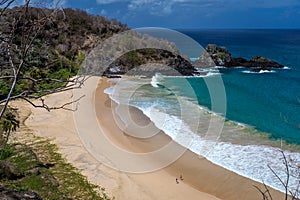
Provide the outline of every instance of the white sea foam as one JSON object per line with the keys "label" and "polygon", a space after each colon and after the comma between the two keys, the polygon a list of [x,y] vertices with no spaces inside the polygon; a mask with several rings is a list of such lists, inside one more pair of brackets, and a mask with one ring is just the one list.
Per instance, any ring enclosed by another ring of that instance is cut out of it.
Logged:
{"label": "white sea foam", "polygon": [[[284,181],[286,179],[285,166],[282,161],[283,159],[282,155],[279,149],[264,145],[247,145],[233,144],[228,142],[212,141],[195,134],[191,128],[178,116],[168,114],[161,110],[156,109],[151,102],[141,102],[143,103],[137,106],[158,128],[162,130],[174,140],[181,145],[182,145],[199,155],[204,156],[212,162],[238,174],[260,182],[263,182],[276,189],[283,191],[283,188],[280,182],[274,175],[268,166],[272,168]],[[284,151],[286,157],[292,159],[296,167],[300,162],[300,153],[296,152]],[[211,117],[222,118],[204,107],[197,105],[200,114],[207,118]],[[105,90],[113,100],[119,103],[122,103],[121,96],[116,96],[112,95],[113,89],[111,88]],[[294,177],[290,177],[290,185],[291,189],[298,187],[299,180]],[[246,125],[241,123],[235,122],[233,126],[241,126],[245,127]],[[207,154],[208,151],[202,151],[209,147],[209,153]],[[138,84],[137,82],[129,84]]]}
{"label": "white sea foam", "polygon": [[[270,167],[285,181],[285,166],[282,161],[283,157],[279,149],[263,145],[249,145],[245,146],[236,144],[207,140],[193,133],[183,121],[177,117],[162,112],[155,109],[144,109],[139,107],[154,123],[158,128],[162,130],[174,140],[181,145],[182,145],[199,155],[204,156],[212,162],[238,174],[259,182],[263,182],[272,187],[279,190],[284,191],[284,189],[279,181],[268,167]],[[293,158],[296,167],[300,160],[300,154],[295,152],[285,151],[286,158]],[[295,188],[300,181],[291,176],[290,183],[291,188]],[[238,123],[238,125],[246,126],[244,124]],[[209,153],[207,153],[207,148],[209,148]]]}
{"label": "white sea foam", "polygon": [[272,70],[268,71],[270,70],[260,70],[259,72],[255,72],[248,70],[244,70],[246,71],[242,71],[243,73],[252,74],[256,74],[271,73],[276,73],[276,71]]}
{"label": "white sea foam", "polygon": [[145,115],[150,118],[150,119],[158,128],[162,130],[174,140],[180,144],[188,148],[190,145],[190,141],[191,141],[194,134],[190,129],[179,117],[171,115],[168,114],[158,110],[153,107],[148,108],[144,108],[138,107],[141,111],[142,110]]}
{"label": "white sea foam", "polygon": [[212,76],[221,75],[221,73],[217,72],[208,72],[205,77]]}
{"label": "white sea foam", "polygon": [[285,66],[283,66],[285,67],[281,69],[287,69],[288,70],[292,68]]}
{"label": "white sea foam", "polygon": [[232,69],[242,69],[246,67],[241,66],[237,66]]}
{"label": "white sea foam", "polygon": [[[273,148],[269,146],[263,146],[251,145],[245,146],[234,144],[220,142],[215,144],[214,148],[207,157],[207,159],[217,164],[237,173],[241,175],[257,181],[262,182],[262,181],[268,185],[279,190],[283,191],[284,189],[280,182],[274,175],[268,167],[269,165],[284,181],[286,177],[285,170],[285,166],[282,161],[283,157],[279,149]],[[295,167],[300,161],[300,154],[287,151],[285,151],[286,158],[292,158],[295,163]],[[291,177],[290,182],[291,188],[295,189],[299,182],[296,177]]]}
{"label": "white sea foam", "polygon": [[208,72],[213,72],[217,73],[220,71],[216,68],[204,68],[206,69],[201,69],[201,71]]}
{"label": "white sea foam", "polygon": [[221,75],[221,74],[217,68],[207,68],[203,69],[198,69],[198,72],[201,73],[201,72],[205,74],[203,75],[195,75],[195,77],[207,77],[212,76]]}
{"label": "white sea foam", "polygon": [[151,84],[152,86],[157,88],[158,87],[159,87],[158,83],[159,85],[159,80],[161,76],[161,74],[157,74],[159,73],[155,74],[155,76],[153,76],[151,80]]}
{"label": "white sea foam", "polygon": [[228,68],[224,66],[215,66],[214,68],[220,69],[219,68],[221,69]]}
{"label": "white sea foam", "polygon": [[198,60],[200,58],[198,57],[193,57],[195,58],[190,58],[189,57],[190,61],[194,62]]}

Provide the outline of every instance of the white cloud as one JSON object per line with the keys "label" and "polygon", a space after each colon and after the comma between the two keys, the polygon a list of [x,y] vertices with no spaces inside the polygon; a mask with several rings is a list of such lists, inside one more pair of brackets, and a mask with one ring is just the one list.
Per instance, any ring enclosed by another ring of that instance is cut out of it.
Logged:
{"label": "white cloud", "polygon": [[207,4],[207,2],[211,2],[220,1],[220,0],[96,0],[98,4],[108,4],[120,2],[128,4],[127,5],[128,10],[132,12],[137,11],[143,11],[147,12],[152,15],[157,15],[159,16],[168,15],[172,14],[174,10],[177,10],[176,7],[186,7],[195,8],[194,4],[195,5],[202,7],[201,3],[202,4]]}
{"label": "white cloud", "polygon": [[[172,13],[173,11],[173,4],[176,2],[173,0],[131,0],[129,4],[128,5],[128,9],[132,11],[145,10],[149,12],[150,14],[155,15],[167,15]],[[177,1],[179,0],[175,0]],[[182,1],[184,0],[180,0]]]}
{"label": "white cloud", "polygon": [[147,12],[152,15],[156,15],[160,16],[172,14],[174,11],[178,11],[179,9],[186,8],[185,11],[190,10],[201,12],[218,12],[218,10],[233,10],[238,9],[261,8],[275,8],[296,6],[300,6],[300,0],[254,0],[250,1],[232,0],[97,0],[97,3],[102,4],[109,4],[119,2],[125,2],[129,11],[133,12],[138,11],[143,11]]}
{"label": "white cloud", "polygon": [[216,5],[222,4],[226,7],[231,7],[235,8],[235,9],[239,7],[244,8],[276,8],[285,7],[296,6],[300,6],[300,1],[298,0],[255,0],[249,1],[231,0],[210,0],[211,2],[212,3]]}
{"label": "white cloud", "polygon": [[102,9],[100,13],[100,15],[104,16],[107,15],[107,11],[104,9]]}
{"label": "white cloud", "polygon": [[213,5],[215,2],[224,1],[226,0],[130,0],[128,4],[128,9],[132,11],[136,11],[143,10],[148,11],[150,14],[155,15],[167,15],[171,14],[179,8],[181,9],[185,7],[190,9],[201,8],[207,7],[207,5]]}
{"label": "white cloud", "polygon": [[109,4],[119,2],[127,2],[130,0],[96,0],[98,4]]}

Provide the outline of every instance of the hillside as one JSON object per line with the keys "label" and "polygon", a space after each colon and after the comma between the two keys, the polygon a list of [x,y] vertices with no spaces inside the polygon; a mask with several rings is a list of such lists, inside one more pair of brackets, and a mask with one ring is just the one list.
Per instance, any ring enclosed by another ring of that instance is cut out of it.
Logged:
{"label": "hillside", "polygon": [[[0,63],[1,67],[0,72],[0,77],[9,76],[13,73],[9,63],[8,48],[15,66],[24,61],[24,66],[19,73],[19,80],[14,91],[14,95],[18,94],[24,91],[31,91],[28,93],[34,93],[34,91],[51,89],[57,87],[59,83],[54,83],[47,81],[43,81],[36,83],[32,79],[50,78],[55,79],[66,79],[77,74],[78,69],[85,59],[85,55],[100,42],[116,33],[128,30],[127,26],[116,21],[108,19],[104,17],[91,15],[84,11],[71,9],[55,10],[30,7],[25,15],[23,6],[6,10],[0,19],[0,38],[2,42],[0,45]],[[12,79],[0,79],[0,85],[1,91],[0,100],[6,97],[12,83]],[[25,58],[21,58],[27,45],[30,46]]]}
{"label": "hillside", "polygon": [[[59,87],[62,83],[48,81],[51,79],[67,79],[77,74],[79,68],[86,60],[86,56],[96,49],[108,38],[116,34],[129,30],[127,26],[113,19],[108,19],[101,16],[95,16],[81,10],[67,8],[62,10],[58,10],[30,7],[25,12],[23,7],[17,7],[12,9],[7,9],[0,18],[0,38],[2,42],[0,45],[0,65],[1,63],[0,77],[5,77],[10,76],[14,73],[11,69],[8,51],[13,56],[12,61],[17,65],[24,61],[24,65],[19,73],[19,78],[16,86],[13,95],[17,95],[21,93],[27,97],[40,91],[50,90]],[[196,71],[190,62],[177,54],[165,52],[153,49],[151,50],[142,50],[144,58],[138,57],[138,62],[132,63],[131,54],[124,55],[120,54],[118,60],[113,64],[119,64],[122,59],[121,68],[130,70],[140,64],[156,61],[158,59],[157,63],[165,64],[185,75],[193,75]],[[102,73],[109,74],[106,68],[116,67],[103,62],[116,55],[114,47],[120,49],[120,41],[113,41],[105,46],[104,54],[99,56],[94,60],[97,69],[99,63],[105,64],[100,71],[96,69],[102,75]],[[133,34],[139,37],[140,43],[150,42],[159,49],[162,45],[172,52],[175,52],[176,46],[169,42],[159,39],[155,39],[149,36],[145,37],[135,33]],[[0,101],[6,98],[13,80],[9,78],[0,79]],[[149,75],[150,70],[153,74],[157,68],[150,68],[147,73]],[[28,45],[29,47],[26,55],[23,59],[24,51]],[[124,74],[128,72],[123,70],[118,74]],[[136,55],[141,55],[141,53],[136,53]]]}

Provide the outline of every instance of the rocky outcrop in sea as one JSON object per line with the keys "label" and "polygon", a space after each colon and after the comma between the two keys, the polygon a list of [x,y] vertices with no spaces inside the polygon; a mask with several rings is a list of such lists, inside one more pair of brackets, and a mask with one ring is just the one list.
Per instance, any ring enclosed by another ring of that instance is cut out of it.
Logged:
{"label": "rocky outcrop in sea", "polygon": [[255,72],[259,72],[263,70],[266,71],[270,71],[275,68],[284,68],[284,65],[278,63],[268,58],[262,57],[263,56],[258,56],[254,57],[249,60],[245,59],[246,58],[238,57],[239,58],[232,57],[231,53],[224,47],[218,47],[218,46],[214,44],[210,44],[206,47],[206,51],[192,64],[196,67],[201,68],[205,68],[217,66],[221,66],[230,68],[239,67],[251,68],[251,70],[249,71]]}

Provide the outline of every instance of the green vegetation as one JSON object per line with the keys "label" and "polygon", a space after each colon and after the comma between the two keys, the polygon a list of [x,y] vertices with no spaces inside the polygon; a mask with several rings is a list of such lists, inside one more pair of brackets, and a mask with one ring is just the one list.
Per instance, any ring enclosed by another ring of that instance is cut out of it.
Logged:
{"label": "green vegetation", "polygon": [[[78,70],[84,63],[86,55],[103,40],[117,33],[127,30],[127,26],[113,20],[106,19],[105,17],[89,15],[85,11],[72,9],[52,9],[31,7],[30,1],[24,1],[23,6],[10,9],[9,5],[10,1],[3,1],[0,8],[0,104],[0,144],[2,150],[0,156],[0,188],[11,189],[22,191],[33,190],[45,199],[94,199],[109,199],[102,188],[89,183],[85,177],[75,168],[66,162],[58,152],[56,146],[49,141],[32,135],[28,133],[25,138],[12,138],[11,133],[16,132],[19,125],[17,118],[18,112],[11,110],[8,106],[9,101],[13,99],[23,99],[35,106],[44,108],[48,110],[63,108],[59,106],[49,108],[44,102],[44,95],[75,88],[67,86],[68,83],[81,85],[85,79],[70,80],[69,78],[77,75]],[[33,99],[38,99],[42,104],[41,106],[33,103]]]}
{"label": "green vegetation", "polygon": [[5,151],[1,165],[6,165],[10,169],[5,173],[0,173],[1,177],[0,178],[1,184],[10,189],[21,190],[28,190],[37,192],[43,199],[56,200],[61,199],[106,200],[110,198],[105,194],[104,189],[90,183],[87,180],[75,167],[65,161],[57,151],[57,147],[48,140],[42,138],[36,137],[31,134],[26,135],[26,140],[21,143],[15,143],[8,145]]}
{"label": "green vegetation", "polygon": [[9,108],[0,122],[0,140],[1,146],[0,159],[4,159],[2,158],[8,155],[10,155],[5,152],[6,148],[11,132],[15,132],[18,127],[19,129],[19,124],[21,123],[17,119],[14,111],[10,109]]}
{"label": "green vegetation", "polygon": [[[127,26],[120,23],[115,20],[111,20],[101,16],[88,15],[85,11],[67,8],[62,10],[57,10],[42,8],[29,7],[27,13],[24,15],[24,7],[14,7],[16,8],[6,10],[0,17],[0,37],[1,41],[10,41],[10,43],[0,43],[0,62],[1,66],[0,73],[0,77],[12,76],[13,72],[9,59],[8,48],[9,50],[15,67],[24,60],[24,65],[19,72],[17,84],[14,89],[12,97],[21,94],[26,97],[35,96],[40,96],[49,91],[57,88],[64,87],[68,81],[53,81],[56,80],[65,80],[76,75],[80,66],[84,63],[85,55],[102,41],[116,33],[128,30]],[[0,79],[0,101],[4,99],[8,94],[14,79],[10,78]],[[30,46],[24,58],[22,57],[28,44]],[[14,23],[12,19],[16,19]]]}
{"label": "green vegetation", "polygon": [[[124,74],[133,69],[144,64],[151,63],[160,64],[162,65],[158,67],[147,65],[147,68],[141,68],[133,73],[142,73],[138,75],[148,75],[156,72],[160,72],[168,73],[166,67],[164,69],[162,66],[168,66],[168,67],[178,71],[183,75],[191,75],[194,73],[196,73],[194,68],[189,61],[188,61],[180,55],[167,50],[150,48],[143,48],[145,49],[140,49],[128,52],[124,54],[115,60],[109,67],[104,74]],[[118,72],[113,72],[109,69],[116,66],[120,67]],[[172,48],[171,44],[165,43],[166,46]]]}
{"label": "green vegetation", "polygon": [[226,58],[226,54],[223,52],[218,52],[217,55],[220,59],[224,62]]}

